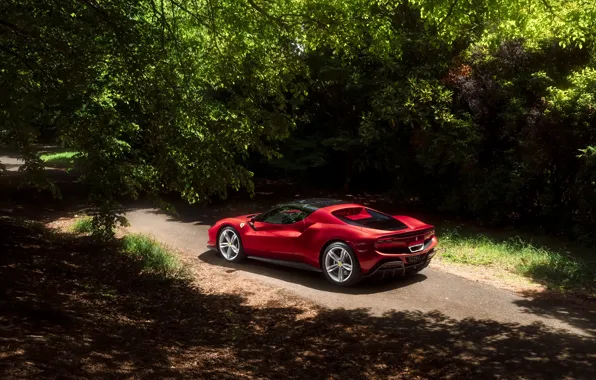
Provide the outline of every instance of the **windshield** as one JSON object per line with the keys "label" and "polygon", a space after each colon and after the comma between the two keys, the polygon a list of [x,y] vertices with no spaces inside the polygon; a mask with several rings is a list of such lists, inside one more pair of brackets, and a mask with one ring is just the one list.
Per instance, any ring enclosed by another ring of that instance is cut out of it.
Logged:
{"label": "windshield", "polygon": [[266,223],[275,224],[292,224],[301,221],[308,216],[311,212],[294,207],[290,205],[279,207],[263,214],[258,215],[255,219],[255,221]]}

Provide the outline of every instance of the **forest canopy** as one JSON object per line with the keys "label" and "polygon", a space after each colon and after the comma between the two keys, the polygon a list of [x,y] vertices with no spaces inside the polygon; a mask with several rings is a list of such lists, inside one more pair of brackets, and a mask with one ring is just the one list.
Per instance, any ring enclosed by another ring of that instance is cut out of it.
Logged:
{"label": "forest canopy", "polygon": [[252,175],[289,177],[304,180],[316,178],[347,189],[369,186],[391,193],[397,202],[418,202],[430,208],[471,216],[496,224],[517,221],[586,240],[596,240],[596,50],[596,3],[590,0],[413,0],[405,1],[338,0],[4,0],[0,6],[0,142],[18,147],[26,159],[25,169],[34,177],[44,168],[34,144],[40,140],[58,142],[78,152],[77,170],[91,191],[90,200],[100,212],[96,223],[107,226],[118,219],[116,197],[173,191],[193,203],[240,188],[252,189]]}

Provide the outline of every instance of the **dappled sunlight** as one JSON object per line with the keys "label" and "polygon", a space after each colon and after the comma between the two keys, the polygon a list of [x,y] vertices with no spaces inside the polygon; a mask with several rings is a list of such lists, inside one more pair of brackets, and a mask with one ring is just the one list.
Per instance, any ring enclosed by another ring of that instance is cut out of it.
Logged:
{"label": "dappled sunlight", "polygon": [[78,153],[73,151],[59,151],[57,152],[50,152],[40,155],[40,158],[47,166],[55,168],[70,168],[74,167],[74,162]]}
{"label": "dappled sunlight", "polygon": [[536,291],[523,291],[524,298],[519,300],[515,301],[516,305],[522,308],[523,312],[544,317],[564,320],[569,324],[577,327],[596,338],[596,327],[593,322],[596,321],[596,299],[582,297],[582,295],[564,294],[560,294]]}
{"label": "dappled sunlight", "polygon": [[352,378],[389,377],[462,377],[471,378],[500,376],[532,378],[557,377],[586,378],[592,375],[596,344],[592,338],[575,336],[540,324],[523,325],[470,318],[461,320],[451,318],[440,312],[394,311],[375,316],[365,309],[348,310],[315,308],[305,317],[305,306],[287,306],[268,303],[254,307],[246,302],[246,296],[226,293],[203,293],[198,282],[183,280],[158,281],[143,274],[131,258],[120,253],[118,245],[99,247],[92,239],[48,232],[41,225],[15,224],[12,219],[1,220],[3,231],[11,231],[1,239],[0,274],[1,292],[0,343],[9,349],[3,351],[0,371],[11,376],[55,377],[60,374],[98,378],[115,376],[217,378],[257,377],[318,378],[326,374]]}
{"label": "dappled sunlight", "polygon": [[[591,377],[595,351],[593,319],[588,311],[534,297],[518,302],[517,306],[526,313],[562,320],[583,331],[585,337],[537,323],[527,325],[475,318],[456,319],[440,311],[400,310],[380,313],[364,308],[330,310],[299,302],[278,302],[278,291],[266,284],[259,285],[259,295],[238,291],[242,283],[227,287],[219,283],[204,286],[209,270],[200,269],[196,282],[185,280],[160,280],[143,270],[137,261],[121,253],[119,244],[100,246],[90,237],[48,232],[43,224],[28,222],[32,217],[46,223],[80,213],[84,206],[81,188],[66,186],[62,187],[68,197],[61,201],[33,192],[6,192],[4,212],[11,215],[0,220],[3,233],[0,237],[0,346],[9,348],[0,352],[0,371],[13,377],[53,378],[65,374],[98,378],[119,376],[197,378],[277,377],[296,378],[319,378],[327,374],[350,378],[393,377],[473,378],[497,376],[535,378],[554,377],[586,378]],[[223,269],[261,274],[298,285],[317,288],[326,292],[355,297],[382,293],[428,281],[424,273],[408,278],[379,282],[366,282],[355,288],[343,289],[332,288],[316,274],[251,262]],[[240,213],[267,202],[253,202],[230,201],[206,207],[181,207],[182,213],[170,218],[195,228],[197,223],[206,224],[226,213]],[[198,259],[213,266],[229,266],[211,252],[203,252]],[[131,210],[145,210],[145,203],[131,204]]]}

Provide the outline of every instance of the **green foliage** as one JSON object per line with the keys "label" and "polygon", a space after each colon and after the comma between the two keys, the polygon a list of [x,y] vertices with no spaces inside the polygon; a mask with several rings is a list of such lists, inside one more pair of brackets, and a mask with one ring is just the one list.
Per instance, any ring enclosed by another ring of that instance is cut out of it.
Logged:
{"label": "green foliage", "polygon": [[73,232],[81,234],[85,233],[92,233],[94,230],[93,221],[91,217],[82,217],[77,219],[76,219],[72,225],[71,228]]}
{"label": "green foliage", "polygon": [[[73,0],[10,0],[0,3],[0,82],[5,90],[0,95],[0,140],[18,146],[25,159],[25,170],[34,182],[50,186],[41,175],[44,166],[33,143],[41,139],[56,139],[81,154],[77,161],[82,179],[90,190],[97,231],[108,237],[121,217],[117,198],[178,191],[188,202],[201,202],[213,196],[225,197],[230,189],[253,188],[252,174],[292,176],[352,188],[369,184],[392,191],[397,200],[417,200],[430,208],[463,213],[494,223],[522,223],[591,240],[596,229],[594,161],[592,148],[596,145],[594,122],[596,4],[592,1],[514,0],[416,0],[389,2],[374,0],[287,0],[272,2],[257,0],[119,0],[104,2]],[[267,168],[262,162],[274,159]]]}
{"label": "green foliage", "polygon": [[49,166],[58,167],[72,168],[74,165],[74,160],[78,153],[76,152],[65,151],[65,152],[54,153],[42,154],[40,155],[40,159]]}
{"label": "green foliage", "polygon": [[[375,185],[392,191],[395,200],[401,204],[414,200],[419,206],[467,215],[492,224],[528,225],[541,232],[562,233],[588,241],[596,239],[596,193],[591,146],[596,143],[592,80],[595,65],[594,30],[570,21],[584,19],[583,25],[594,24],[594,4],[586,2],[565,2],[557,4],[541,1],[521,3],[507,1],[471,2],[438,0],[403,3],[393,6],[369,2],[357,2],[364,7],[366,23],[341,11],[327,29],[319,29],[318,45],[305,51],[304,60],[309,68],[307,95],[298,112],[298,128],[294,134],[302,143],[291,140],[280,148],[289,164],[303,163],[311,167],[285,165],[299,173],[287,173],[317,183],[333,181],[366,190]],[[395,41],[401,39],[402,43],[389,54],[379,54],[376,29],[385,21],[391,20],[386,26]],[[346,24],[358,31],[359,41],[338,47],[335,43],[345,32]],[[326,145],[324,141],[337,141],[334,145]],[[320,156],[318,161],[305,159]]]}
{"label": "green foliage", "polygon": [[441,257],[449,262],[473,265],[490,266],[506,270],[532,279],[553,288],[582,291],[588,294],[596,292],[595,281],[596,268],[594,263],[590,264],[578,258],[574,258],[558,252],[526,242],[519,238],[500,241],[488,237],[484,235],[464,236],[460,235],[457,230],[445,230],[441,235],[441,246],[445,249]]}
{"label": "green foliage", "polygon": [[188,271],[184,266],[177,258],[175,254],[167,249],[154,239],[142,234],[131,234],[125,236],[122,240],[123,247],[125,252],[136,258],[140,261],[143,271],[160,277],[164,279],[179,279],[188,277]]}
{"label": "green foliage", "polygon": [[239,164],[251,150],[269,157],[272,153],[269,142],[286,136],[293,123],[286,113],[286,94],[299,91],[290,79],[301,70],[292,64],[295,48],[287,44],[287,33],[279,31],[279,26],[266,21],[270,18],[248,3],[234,2],[216,4],[210,1],[166,0],[96,2],[78,1],[28,0],[3,2],[0,6],[0,81],[5,89],[0,96],[0,122],[3,140],[19,147],[24,156],[27,170],[39,173],[43,167],[33,144],[40,136],[54,133],[63,143],[81,153],[79,163],[82,179],[92,192],[90,200],[100,214],[96,221],[107,226],[118,219],[116,196],[137,197],[140,191],[153,194],[163,191],[177,191],[190,202],[202,201],[213,195],[225,196],[229,188],[252,187],[252,173]]}

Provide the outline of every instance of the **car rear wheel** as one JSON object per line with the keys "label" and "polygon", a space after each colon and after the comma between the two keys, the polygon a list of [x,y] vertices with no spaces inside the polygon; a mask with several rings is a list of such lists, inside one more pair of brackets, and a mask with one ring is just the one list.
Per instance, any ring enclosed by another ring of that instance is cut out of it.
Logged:
{"label": "car rear wheel", "polygon": [[232,227],[224,227],[220,232],[218,239],[218,250],[222,257],[226,260],[230,262],[238,262],[242,260],[245,256],[241,240],[239,235],[237,231]]}
{"label": "car rear wheel", "polygon": [[362,279],[361,269],[358,261],[351,248],[346,244],[342,242],[337,242],[329,245],[325,250],[322,257],[322,266],[323,272],[328,281],[336,285],[344,286],[348,286],[356,284]]}

